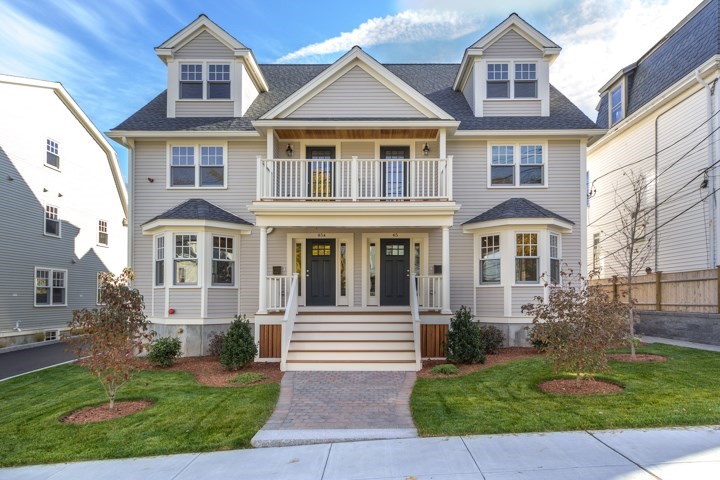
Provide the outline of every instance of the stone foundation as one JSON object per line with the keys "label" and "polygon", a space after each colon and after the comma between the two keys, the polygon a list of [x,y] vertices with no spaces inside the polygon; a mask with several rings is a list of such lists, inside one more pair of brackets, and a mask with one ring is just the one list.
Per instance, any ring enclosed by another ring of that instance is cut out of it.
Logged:
{"label": "stone foundation", "polygon": [[171,337],[180,339],[182,346],[182,355],[186,357],[201,356],[208,355],[210,341],[215,334],[226,332],[229,327],[229,323],[218,324],[198,325],[172,324],[158,324],[152,323],[150,329],[156,332],[158,337]]}

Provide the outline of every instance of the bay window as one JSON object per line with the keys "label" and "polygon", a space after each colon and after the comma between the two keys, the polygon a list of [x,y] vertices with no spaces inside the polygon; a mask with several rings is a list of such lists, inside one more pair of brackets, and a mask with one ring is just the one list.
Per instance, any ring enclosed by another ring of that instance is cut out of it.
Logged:
{"label": "bay window", "polygon": [[480,258],[479,271],[480,275],[479,284],[499,284],[501,279],[501,266],[500,235],[481,236],[480,249]]}
{"label": "bay window", "polygon": [[197,238],[197,234],[175,234],[175,241],[174,264],[174,285],[197,285],[198,281]]}
{"label": "bay window", "polygon": [[559,285],[561,281],[560,270],[560,243],[559,235],[552,233],[550,235],[550,281],[552,285]]}
{"label": "bay window", "polygon": [[539,283],[539,266],[538,237],[538,233],[516,233],[516,240],[515,271],[515,281],[519,284],[534,284]]}
{"label": "bay window", "polygon": [[213,236],[212,263],[212,285],[221,285],[230,286],[234,285],[234,266],[235,260],[233,244],[233,237]]}
{"label": "bay window", "polygon": [[165,254],[164,236],[163,235],[155,237],[155,257],[154,261],[155,275],[154,274],[155,282],[155,286],[164,286],[165,266],[164,260]]}

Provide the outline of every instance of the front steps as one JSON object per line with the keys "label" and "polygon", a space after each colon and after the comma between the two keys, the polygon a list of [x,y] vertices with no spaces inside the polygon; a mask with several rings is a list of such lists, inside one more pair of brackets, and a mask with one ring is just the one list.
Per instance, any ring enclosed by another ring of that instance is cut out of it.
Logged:
{"label": "front steps", "polygon": [[296,318],[286,361],[286,371],[416,371],[415,346],[413,335],[413,327],[409,313],[397,312],[351,313],[309,313],[301,312]]}

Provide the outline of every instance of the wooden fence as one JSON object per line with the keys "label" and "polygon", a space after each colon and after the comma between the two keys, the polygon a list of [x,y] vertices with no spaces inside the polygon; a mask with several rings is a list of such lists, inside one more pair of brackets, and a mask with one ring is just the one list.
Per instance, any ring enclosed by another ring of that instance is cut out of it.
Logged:
{"label": "wooden fence", "polygon": [[[633,295],[638,310],[689,312],[696,313],[720,313],[720,304],[718,300],[720,296],[720,267],[714,269],[675,273],[665,273],[659,272],[633,277]],[[590,280],[591,284],[600,286],[624,303],[628,302],[626,277],[619,277],[615,276],[611,278]]]}

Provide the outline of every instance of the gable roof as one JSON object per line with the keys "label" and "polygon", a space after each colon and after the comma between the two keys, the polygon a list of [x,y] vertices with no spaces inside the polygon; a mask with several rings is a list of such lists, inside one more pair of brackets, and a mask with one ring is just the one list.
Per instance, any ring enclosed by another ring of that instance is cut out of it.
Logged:
{"label": "gable roof", "polygon": [[465,225],[508,219],[529,218],[537,218],[556,219],[574,225],[574,222],[524,198],[511,198],[486,211],[462,224]]}
{"label": "gable roof", "polygon": [[361,68],[421,113],[430,118],[451,120],[451,116],[436,104],[430,101],[410,85],[366,53],[358,46],[354,46],[352,49],[331,65],[260,117],[264,120],[278,118],[283,118],[313,97],[329,85],[355,67]]}
{"label": "gable roof", "polygon": [[142,224],[145,225],[158,220],[202,220],[245,225],[252,225],[251,223],[203,199],[190,199],[162,213]]}
{"label": "gable roof", "polygon": [[127,191],[115,150],[114,150],[106,139],[68,92],[61,83],[0,74],[0,83],[6,83],[53,90],[58,97],[66,106],[99,146],[105,152],[126,219],[128,215],[128,204]]}
{"label": "gable roof", "polygon": [[[459,64],[383,64],[385,68],[410,86],[429,101],[435,104],[460,123],[458,130],[475,130],[492,131],[515,130],[591,130],[599,128],[584,113],[560,92],[550,85],[550,115],[546,117],[475,117],[462,92],[455,91],[452,87],[459,68]],[[258,119],[331,66],[325,64],[305,65],[272,64],[260,66],[269,86],[269,90],[258,95],[243,117],[206,118],[188,117],[166,118],[166,92],[161,93],[110,132],[144,131],[153,132],[166,131],[225,132],[254,132],[253,121]],[[301,119],[308,122],[313,119]]]}
{"label": "gable roof", "polygon": [[720,55],[720,0],[705,0],[694,10],[669,32],[651,49],[636,62],[623,69],[613,76],[599,91],[601,98],[598,108],[597,124],[603,128],[607,128],[609,123],[608,108],[608,89],[612,88],[616,82],[626,77],[626,96],[627,100],[625,118],[632,114],[716,55]]}

